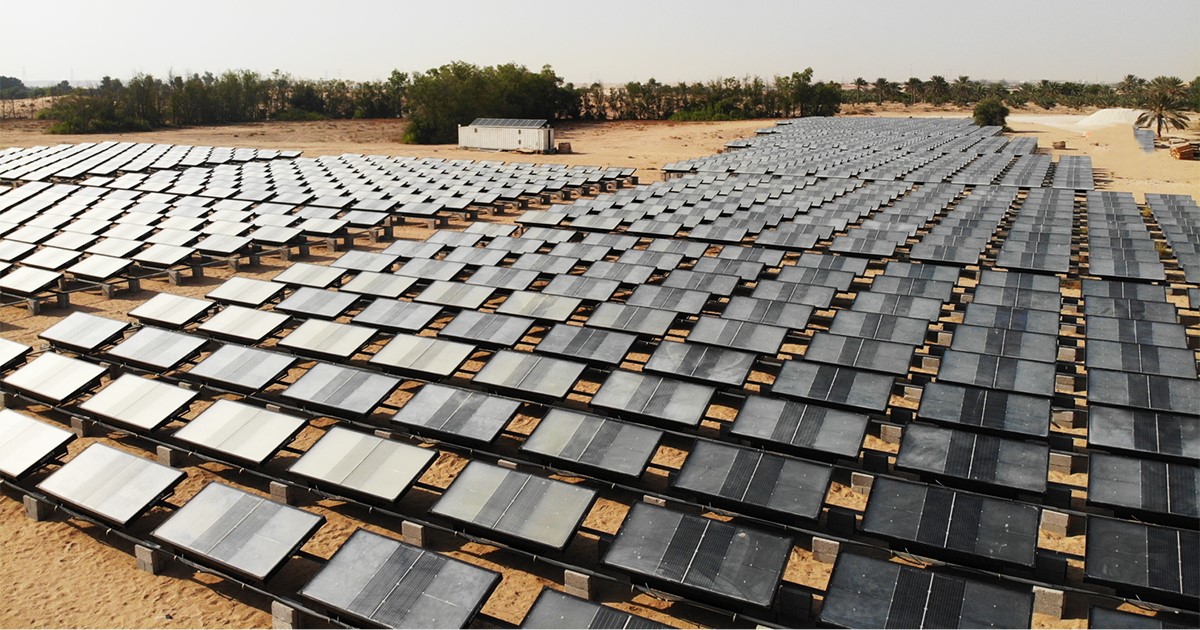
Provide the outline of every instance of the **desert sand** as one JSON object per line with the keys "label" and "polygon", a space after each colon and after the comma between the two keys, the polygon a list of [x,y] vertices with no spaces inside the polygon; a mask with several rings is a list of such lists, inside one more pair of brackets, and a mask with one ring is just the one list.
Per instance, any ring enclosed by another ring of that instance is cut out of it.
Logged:
{"label": "desert sand", "polygon": [[[25,519],[19,496],[6,491],[0,502],[0,583],[8,585],[0,604],[0,627],[268,627],[271,623],[268,599],[176,564],[160,577],[136,571],[129,543],[101,529],[59,516],[45,523]],[[110,136],[105,139],[202,145],[300,149],[308,156],[358,153],[636,167],[643,182],[656,180],[664,163],[716,153],[729,140],[748,136],[771,121],[715,123],[630,122],[564,125],[557,139],[572,143],[575,153],[568,155],[523,155],[467,151],[451,146],[418,147],[399,144],[401,121],[331,121],[327,122],[235,125]],[[1096,167],[1109,176],[1104,188],[1136,192],[1176,192],[1200,197],[1200,168],[1171,159],[1164,151],[1144,155],[1126,126],[1089,131],[1088,137],[1061,127],[1022,122],[1012,124],[1015,134],[1036,137],[1043,148],[1065,139],[1068,149],[1056,153],[1092,156]],[[509,553],[462,540],[438,540],[436,549],[486,567],[504,570],[504,581],[483,612],[513,624],[520,622],[542,586],[561,584],[561,575]],[[327,558],[357,526],[381,532],[398,532],[398,523],[334,501],[312,499],[301,505],[327,517],[328,522],[303,550]],[[128,321],[128,310],[160,291],[202,296],[233,273],[216,267],[203,278],[174,287],[161,280],[143,282],[143,291],[107,300],[95,293],[72,296],[73,309]],[[605,589],[601,601],[676,626],[705,626],[729,623],[726,618],[648,595]],[[209,481],[222,480],[265,495],[265,483],[239,471],[190,459],[184,468],[189,476],[170,501],[181,505]],[[38,317],[13,306],[0,311],[0,336],[39,347],[37,334],[72,311],[51,310]],[[48,136],[41,121],[0,121],[0,148],[100,140],[91,136]],[[807,549],[795,549],[785,579],[817,588],[824,588],[832,566],[813,561]],[[71,447],[72,456],[96,441],[151,457],[153,445],[114,434],[78,440]],[[620,502],[600,501],[585,524],[613,532],[627,509]],[[443,486],[464,462],[445,454],[421,481]],[[239,275],[265,279],[276,275],[287,264],[277,258],[264,258],[261,266],[240,271]],[[835,483],[827,501],[861,509],[866,501],[846,487]],[[281,578],[293,585],[304,584],[316,564],[294,559],[295,574]],[[1041,541],[1046,546],[1081,554],[1083,536]],[[1082,627],[1082,619],[1053,620],[1040,615],[1034,620],[1037,627]],[[663,447],[655,463],[669,465],[680,460],[682,452]],[[934,115],[940,112],[894,108],[874,115]],[[152,513],[136,530],[144,533],[162,520],[162,513]],[[307,262],[326,263],[335,256],[317,247]],[[399,236],[422,239],[431,231],[414,225]],[[428,503],[428,497],[416,490],[405,502]],[[970,115],[959,110],[941,115]]]}

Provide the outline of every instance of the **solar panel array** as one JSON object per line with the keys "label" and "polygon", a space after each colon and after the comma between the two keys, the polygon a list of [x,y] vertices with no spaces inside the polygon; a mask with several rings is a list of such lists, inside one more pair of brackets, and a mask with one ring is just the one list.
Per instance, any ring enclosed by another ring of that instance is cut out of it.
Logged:
{"label": "solar panel array", "polygon": [[[773,625],[814,620],[797,598],[823,598],[816,621],[839,626],[1030,625],[1035,585],[1086,594],[1112,609],[1126,596],[1196,612],[1195,528],[1200,385],[1196,372],[1196,323],[1176,307],[1197,308],[1186,268],[1197,207],[1185,199],[1152,197],[1145,212],[1128,195],[1092,190],[1090,163],[1045,164],[1029,140],[1010,141],[964,121],[804,119],[782,124],[719,155],[667,166],[668,180],[578,199],[519,193],[532,206],[511,225],[490,222],[339,254],[327,264],[293,262],[268,281],[234,275],[198,299],[161,294],[130,312],[137,325],[77,312],[41,334],[51,349],[30,360],[22,346],[6,350],[0,389],[176,448],[497,545],[595,578],[635,584]],[[321,217],[369,227],[404,216],[407,190],[496,172],[535,173],[538,168],[342,155],[124,174],[77,184],[26,184],[0,196],[0,217],[55,238],[99,208],[116,224],[142,202],[224,231],[228,212],[284,217],[319,208]],[[353,624],[469,623],[498,584],[494,572],[360,530],[293,596]],[[321,524],[318,515],[212,483],[155,530],[155,541],[218,571],[268,583]],[[527,624],[650,624],[615,610],[544,593],[528,612]],[[0,428],[0,470],[19,479],[61,455],[64,443],[50,435],[21,437],[39,446],[18,462],[4,440],[29,428],[8,415]],[[796,546],[812,548],[814,535],[842,543],[828,586],[801,585],[787,576]],[[1047,543],[1046,523],[1055,513],[1088,530],[1084,552]],[[469,460],[440,488],[418,481],[441,452]],[[116,516],[145,511],[173,487],[159,479]],[[272,197],[236,200],[257,173],[271,173]],[[585,523],[608,506],[621,505],[619,529],[599,530]],[[918,553],[942,567],[921,569],[887,560],[891,553]],[[124,525],[65,489],[55,500]],[[867,500],[838,498],[852,478]],[[0,165],[49,158],[5,152]],[[262,545],[245,555],[224,541],[232,538]],[[287,172],[308,182],[302,192],[283,188]],[[628,174],[600,169],[590,175],[628,183]],[[63,205],[65,220],[31,225]],[[1087,459],[1087,486],[1068,477]],[[88,472],[99,479],[117,465],[97,462]],[[281,194],[294,208],[265,215]],[[415,484],[435,500],[406,499]]]}

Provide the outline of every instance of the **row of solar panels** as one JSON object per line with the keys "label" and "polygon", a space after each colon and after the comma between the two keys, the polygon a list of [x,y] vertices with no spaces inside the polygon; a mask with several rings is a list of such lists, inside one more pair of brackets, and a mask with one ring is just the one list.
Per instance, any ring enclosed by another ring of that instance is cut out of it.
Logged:
{"label": "row of solar panels", "polygon": [[120,170],[142,170],[183,168],[199,166],[294,158],[300,156],[300,151],[138,143],[105,141],[99,143],[61,144],[48,147],[12,148],[0,151],[0,180],[42,181],[53,178],[76,179],[92,175],[107,175]]}

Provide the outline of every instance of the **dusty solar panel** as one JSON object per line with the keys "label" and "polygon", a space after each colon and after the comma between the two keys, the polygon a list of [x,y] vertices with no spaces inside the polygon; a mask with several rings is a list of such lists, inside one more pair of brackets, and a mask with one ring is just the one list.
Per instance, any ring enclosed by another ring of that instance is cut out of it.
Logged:
{"label": "dusty solar panel", "polygon": [[410,399],[404,405],[392,420],[408,427],[418,433],[427,432],[431,434],[488,443],[495,440],[521,406],[518,401],[464,389],[435,384],[427,384]]}
{"label": "dusty solar panel", "polygon": [[385,627],[433,627],[462,628],[468,625],[501,580],[500,574],[459,561],[364,530],[359,529],[342,545],[329,561],[300,592],[305,597],[352,617]]}
{"label": "dusty solar panel", "polygon": [[722,347],[699,344],[662,341],[645,364],[645,371],[657,372],[705,382],[739,387],[745,382],[756,359],[756,355]]}
{"label": "dusty solar panel", "polygon": [[711,295],[707,292],[651,285],[640,285],[626,300],[627,305],[671,311],[688,314],[698,314],[704,307]]}
{"label": "dusty solar panel", "polygon": [[1091,453],[1088,459],[1088,503],[1142,514],[1146,513],[1194,519],[1200,517],[1197,489],[1200,481],[1200,467],[1179,462],[1174,463],[1097,453]]}
{"label": "dusty solar panel", "polygon": [[863,292],[858,295],[852,306],[852,311],[883,314],[934,321],[940,316],[942,302],[940,300],[921,297],[868,292]]}
{"label": "dusty solar panel", "polygon": [[1049,363],[1057,361],[1057,338],[1050,335],[1043,335],[1019,330],[963,325],[955,328],[951,348],[967,352],[1016,358]]}
{"label": "dusty solar panel", "polygon": [[372,357],[369,362],[389,370],[447,377],[453,375],[476,350],[472,345],[428,337],[409,335],[397,335]]}
{"label": "dusty solar panel", "polygon": [[510,390],[528,397],[558,399],[566,397],[587,366],[582,363],[509,350],[500,350],[491,357],[486,364],[473,378],[473,382],[501,389]]}
{"label": "dusty solar panel", "polygon": [[1088,369],[1104,369],[1125,372],[1134,372],[1194,380],[1197,376],[1197,366],[1195,356],[1192,350],[1179,348],[1166,348],[1157,346],[1097,340],[1092,340],[1087,343],[1086,354],[1086,365]]}
{"label": "dusty solar panel", "polygon": [[472,460],[459,474],[431,509],[431,513],[462,523],[469,528],[484,531],[489,535],[518,541],[554,550],[562,550],[567,546],[598,495],[589,488],[535,476]]}
{"label": "dusty solar panel", "polygon": [[1045,493],[1049,468],[1049,448],[1045,443],[1028,442],[918,424],[910,424],[905,427],[896,464],[897,469],[910,470],[957,482],[967,487],[984,486],[992,493],[1018,490],[1037,493]]}
{"label": "dusty solar panel", "polygon": [[915,348],[909,345],[877,340],[842,336],[818,331],[813,337],[804,356],[805,360],[836,365],[841,365],[902,376],[908,372]]}
{"label": "dusty solar panel", "polygon": [[1172,324],[1178,322],[1178,316],[1175,306],[1167,302],[1120,298],[1111,298],[1099,296],[1094,296],[1085,299],[1084,308],[1085,315],[1090,319],[1094,317],[1106,317],[1167,323]]}
{"label": "dusty solar panel", "polygon": [[46,462],[67,453],[67,445],[76,438],[72,432],[51,425],[10,409],[0,409],[0,474],[12,479],[20,478],[31,472]]}
{"label": "dusty solar panel", "polygon": [[[1143,629],[1149,630],[1170,629],[1182,629],[1194,627],[1199,624],[1195,621],[1190,621],[1181,617],[1173,618],[1161,613],[1155,617],[1129,612],[1091,606],[1089,610],[1088,621],[1088,628],[1095,630],[1114,630]],[[1169,621],[1165,619],[1172,619],[1178,621]]]}
{"label": "dusty solar panel", "polygon": [[908,481],[879,477],[873,484],[862,524],[863,532],[926,549],[933,553],[947,552],[957,556],[959,560],[989,568],[992,562],[1033,568],[1035,560],[1041,511],[1037,506]]}
{"label": "dusty solar panel", "polygon": [[558,275],[541,290],[546,294],[580,299],[586,301],[604,302],[610,298],[620,285],[617,281],[590,277],[566,275]]}
{"label": "dusty solar panel", "polygon": [[175,438],[202,448],[257,465],[261,465],[295,436],[307,424],[304,419],[225,399],[219,399],[174,434]]}
{"label": "dusty solar panel", "polygon": [[806,327],[813,310],[813,306],[742,296],[735,296],[730,299],[720,317],[724,319],[739,320],[794,329],[802,329]]}
{"label": "dusty solar panel", "polygon": [[539,277],[539,271],[502,267],[484,266],[475,271],[465,282],[469,284],[485,286],[503,290],[520,291],[529,288]]}
{"label": "dusty solar panel", "polygon": [[521,628],[541,628],[548,629],[571,628],[592,628],[655,629],[669,627],[644,618],[610,607],[553,590],[549,588],[543,588],[533,605],[521,623]]}
{"label": "dusty solar panel", "polygon": [[1088,394],[1089,404],[1095,403],[1191,415],[1200,415],[1200,381],[1143,374],[1096,369],[1088,371]]}
{"label": "dusty solar panel", "polygon": [[728,297],[735,291],[739,284],[738,276],[715,274],[683,269],[678,269],[670,272],[662,283],[663,287],[683,289],[698,291],[712,295]]}
{"label": "dusty solar panel", "polygon": [[605,302],[596,307],[586,321],[586,326],[615,330],[628,333],[635,333],[661,337],[667,333],[677,317],[677,313],[673,311],[611,302]]}
{"label": "dusty solar panel", "polygon": [[141,329],[124,341],[105,351],[107,356],[115,357],[128,364],[161,372],[173,369],[197,354],[208,341],[204,338],[148,326]]}
{"label": "dusty solar panel", "polygon": [[464,263],[430,259],[417,258],[403,264],[395,273],[399,275],[417,278],[425,280],[444,281],[449,281],[462,272],[465,267]]}
{"label": "dusty solar panel", "polygon": [[373,328],[314,319],[306,321],[282,338],[278,343],[278,347],[292,350],[301,354],[338,359],[347,359],[355,354],[374,337],[378,331]]}
{"label": "dusty solar panel", "polygon": [[293,263],[286,269],[275,276],[272,282],[288,285],[294,285],[318,288],[327,288],[337,284],[346,273],[346,269],[330,266],[317,265],[306,263]]}
{"label": "dusty solar panel", "polygon": [[144,324],[148,323],[173,328],[180,328],[204,316],[214,303],[208,300],[180,296],[168,293],[160,293],[128,313]]}
{"label": "dusty solar panel", "polygon": [[254,307],[260,306],[272,300],[283,292],[286,287],[282,284],[268,281],[257,280],[236,276],[229,279],[215,289],[207,293],[205,297],[219,302]]}
{"label": "dusty solar panel", "polygon": [[552,461],[563,462],[601,477],[612,475],[629,478],[639,478],[657,449],[663,434],[656,430],[593,415],[554,408],[538,423],[536,430],[524,441],[521,448],[523,452],[540,455]]}
{"label": "dusty solar panel", "polygon": [[515,291],[497,308],[496,312],[502,314],[528,317],[536,319],[562,322],[568,320],[582,302],[580,299],[527,291]]}
{"label": "dusty solar panel", "polygon": [[520,341],[534,324],[534,320],[528,318],[469,310],[464,310],[457,315],[438,332],[438,336],[466,340],[487,345],[505,347],[512,347]]}
{"label": "dusty solar panel", "polygon": [[338,291],[332,291],[308,287],[301,287],[274,307],[274,310],[306,317],[318,317],[328,319],[334,319],[346,312],[358,300],[359,296],[354,294]]}
{"label": "dusty solar panel", "polygon": [[124,526],[145,512],[174,489],[185,477],[184,473],[103,444],[93,444],[37,485],[39,489],[81,510],[111,523]]}
{"label": "dusty solar panel", "polygon": [[81,409],[103,419],[147,431],[152,431],[171,421],[188,407],[197,394],[193,391],[158,381],[125,373],[80,405]]}
{"label": "dusty solar panel", "polygon": [[1200,458],[1200,417],[1114,407],[1093,404],[1089,405],[1088,424],[1088,443],[1090,447],[1122,451],[1149,456],[1195,460]]}
{"label": "dusty solar panel", "polygon": [[984,305],[973,303],[967,306],[963,324],[1018,330],[1032,333],[1050,335],[1059,335],[1059,315],[1055,312],[1005,306]]}
{"label": "dusty solar panel", "polygon": [[339,292],[376,296],[388,298],[396,298],[406,293],[418,279],[386,273],[367,272],[360,272],[353,278],[338,288]]}
{"label": "dusty solar panel", "polygon": [[819,308],[828,308],[837,292],[834,288],[825,286],[790,283],[773,280],[760,280],[750,297],[761,299],[788,302],[794,304],[801,304]]}
{"label": "dusty solar panel", "polygon": [[262,581],[269,579],[325,521],[324,517],[268,500],[253,494],[219,483],[210,483],[154,531],[153,537],[187,554],[191,554],[217,566]]}
{"label": "dusty solar panel", "polygon": [[41,400],[56,404],[67,402],[98,383],[107,370],[95,364],[47,352],[15,371],[3,380],[4,385],[9,388]]}
{"label": "dusty solar panel", "polygon": [[924,387],[917,416],[930,421],[1036,437],[1048,436],[1051,417],[1051,399],[1047,398],[997,390],[935,382]]}
{"label": "dusty solar panel", "polygon": [[883,411],[887,406],[894,380],[892,376],[846,367],[795,360],[785,362],[772,387],[772,392],[786,396],[857,408],[869,411]]}
{"label": "dusty solar panel", "polygon": [[113,341],[130,327],[129,323],[79,312],[75,312],[38,334],[39,338],[50,342],[51,346],[66,348],[86,353],[92,352]]}
{"label": "dusty solar panel", "polygon": [[557,324],[546,332],[536,350],[541,353],[606,365],[617,365],[621,363],[637,339],[635,335],[626,334],[620,332],[561,324]]}
{"label": "dusty solar panel", "polygon": [[441,307],[435,305],[417,304],[412,302],[383,298],[377,298],[359,312],[351,321],[356,324],[363,324],[394,331],[416,332],[422,329],[441,313]]}
{"label": "dusty solar panel", "polygon": [[687,337],[688,341],[769,355],[774,355],[778,353],[788,333],[787,328],[737,320],[708,317],[700,317]]}
{"label": "dusty solar panel", "polygon": [[1033,618],[1034,598],[1030,588],[964,578],[950,573],[940,573],[847,552],[838,555],[826,592],[825,602],[818,617],[819,622],[836,627],[855,628],[986,628],[1030,628]]}
{"label": "dusty solar panel", "polygon": [[368,415],[401,384],[399,379],[365,370],[319,362],[281,394],[303,405],[308,405],[339,417]]}
{"label": "dusty solar panel", "polygon": [[0,293],[28,296],[37,295],[47,290],[62,278],[62,274],[57,272],[29,267],[22,266],[0,277]]}
{"label": "dusty solar panel", "polygon": [[616,370],[609,375],[592,399],[591,406],[628,414],[652,422],[697,426],[706,412],[709,402],[715,390],[710,386],[695,384],[644,373]]}
{"label": "dusty solar panel", "polygon": [[943,381],[1049,397],[1055,393],[1056,381],[1054,364],[1014,358],[972,353],[954,350],[944,352],[939,369],[939,379]]}
{"label": "dusty solar panel", "polygon": [[252,392],[261,390],[277,379],[292,366],[297,358],[286,354],[231,344],[225,344],[191,368],[185,375],[205,383],[213,383],[229,389]]}
{"label": "dusty solar panel", "polygon": [[846,411],[749,394],[730,431],[731,434],[758,444],[827,459],[831,457],[857,458],[869,420],[866,415]]}
{"label": "dusty solar panel", "polygon": [[198,330],[217,337],[254,343],[259,342],[274,334],[288,322],[289,316],[283,313],[261,311],[241,306],[228,306],[199,325]]}
{"label": "dusty solar panel", "polygon": [[705,601],[752,605],[765,608],[771,606],[792,546],[792,539],[695,515],[681,513],[643,503],[634,505],[603,560],[604,564],[635,574],[655,586]]}
{"label": "dusty solar panel", "polygon": [[704,498],[709,501],[744,512],[787,521],[798,518],[814,521],[820,516],[833,471],[831,466],[766,453],[756,450],[702,440],[695,443],[673,483],[675,488]]}
{"label": "dusty solar panel", "polygon": [[1130,319],[1123,319],[1095,316],[1087,316],[1086,321],[1086,336],[1089,341],[1098,340],[1178,348],[1187,348],[1186,328],[1181,324]]}
{"label": "dusty solar panel", "polygon": [[480,308],[493,295],[494,289],[490,287],[438,280],[435,280],[416,297],[416,301],[473,310]]}
{"label": "dusty solar panel", "polygon": [[1087,519],[1086,549],[1084,575],[1086,581],[1113,586],[1136,593],[1142,598],[1169,604],[1193,602],[1200,593],[1200,573],[1194,559],[1200,556],[1200,532],[1125,521],[1089,515]]}
{"label": "dusty solar panel", "polygon": [[437,458],[437,449],[426,449],[334,426],[289,467],[289,472],[357,494],[392,503],[400,498]]}

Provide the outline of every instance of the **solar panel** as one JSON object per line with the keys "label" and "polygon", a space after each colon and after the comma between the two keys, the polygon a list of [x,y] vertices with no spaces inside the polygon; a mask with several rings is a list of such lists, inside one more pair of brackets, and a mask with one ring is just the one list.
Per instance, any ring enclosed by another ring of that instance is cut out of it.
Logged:
{"label": "solar panel", "polygon": [[801,304],[819,308],[829,308],[837,290],[831,287],[816,285],[797,284],[772,280],[760,280],[750,297],[761,299],[788,302],[794,304]]}
{"label": "solar panel", "polygon": [[415,298],[416,301],[466,309],[477,310],[492,296],[494,288],[439,280],[435,280]]}
{"label": "solar panel", "polygon": [[1178,348],[1187,348],[1186,330],[1181,324],[1129,319],[1123,319],[1095,316],[1087,316],[1086,321],[1086,334],[1088,341],[1098,340]]}
{"label": "solar panel", "polygon": [[256,343],[273,335],[288,322],[289,316],[285,314],[257,310],[240,306],[228,306],[199,325],[198,330],[221,338]]}
{"label": "solar panel", "polygon": [[616,330],[621,332],[642,334],[658,337],[666,335],[677,317],[677,313],[672,311],[640,306],[610,302],[606,302],[597,306],[587,319],[585,326]]}
{"label": "solar panel", "polygon": [[85,353],[92,352],[113,341],[129,328],[129,323],[79,312],[75,312],[38,334],[39,338],[50,342],[51,346],[66,348]]}
{"label": "solar panel", "polygon": [[281,394],[303,405],[341,417],[367,416],[401,384],[399,379],[365,370],[319,362]]}
{"label": "solar panel", "polygon": [[542,289],[545,294],[574,298],[587,301],[602,302],[609,300],[620,284],[614,280],[567,275],[558,275]]}
{"label": "solar panel", "polygon": [[559,592],[548,588],[543,588],[521,624],[521,628],[542,628],[546,629],[569,628],[602,628],[653,629],[669,627],[623,611]]}
{"label": "solar panel", "polygon": [[593,415],[553,408],[538,424],[536,428],[520,447],[523,452],[539,455],[553,462],[562,462],[600,477],[613,476],[629,478],[639,478],[657,449],[663,434],[656,430]]}
{"label": "solar panel", "polygon": [[412,302],[383,298],[379,298],[374,300],[353,317],[351,321],[356,324],[363,324],[393,331],[416,332],[424,328],[441,313],[441,307],[434,305],[417,304]]}
{"label": "solar panel", "polygon": [[905,427],[896,464],[897,469],[909,470],[958,483],[966,487],[988,487],[991,492],[1021,490],[1038,494],[1045,492],[1049,467],[1049,449],[1047,445],[918,424],[910,424]]}
{"label": "solar panel", "polygon": [[1051,414],[1051,398],[1032,396],[1010,392],[938,382],[924,386],[917,414],[919,418],[934,422],[1037,437],[1046,437],[1049,433]]}
{"label": "solar panel", "polygon": [[963,325],[955,328],[951,349],[968,352],[1016,358],[1049,363],[1057,361],[1057,339],[1053,336],[1006,329]]}
{"label": "solar panel", "polygon": [[785,362],[772,387],[773,392],[786,396],[857,408],[869,411],[882,411],[887,407],[895,377],[851,368],[796,360]]}
{"label": "solar panel", "polygon": [[604,564],[632,573],[656,586],[705,601],[766,608],[771,606],[792,546],[791,539],[734,524],[677,512],[643,503],[634,505],[603,560]]}
{"label": "solar panel", "polygon": [[1197,415],[1200,408],[1200,381],[1152,375],[1096,369],[1088,371],[1088,404],[1094,403],[1191,415]]}
{"label": "solar panel", "polygon": [[803,519],[814,521],[820,516],[832,474],[832,466],[769,454],[760,451],[707,441],[696,441],[673,484],[675,488],[697,495],[708,501],[750,514],[788,521]]}
{"label": "solar panel", "polygon": [[689,314],[698,314],[705,306],[710,296],[707,292],[651,285],[641,285],[627,298],[626,305],[672,311]]}
{"label": "solar panel", "polygon": [[336,426],[333,426],[294,463],[288,469],[291,473],[305,477],[321,484],[328,484],[349,493],[387,502],[394,503],[412,486],[437,458],[437,449],[425,449]]}
{"label": "solar panel", "polygon": [[285,285],[275,282],[256,280],[238,276],[234,276],[215,289],[209,292],[205,297],[219,302],[254,307],[258,307],[274,299],[284,291]]}
{"label": "solar panel", "polygon": [[104,419],[145,431],[152,431],[169,422],[185,410],[196,396],[196,392],[150,379],[125,373],[82,404],[81,409]]}
{"label": "solar panel", "polygon": [[220,483],[210,483],[152,532],[153,537],[187,554],[193,554],[204,561],[260,581],[268,580],[324,522],[324,517],[272,501]]}
{"label": "solar panel", "polygon": [[1086,298],[1084,306],[1084,312],[1089,319],[1096,317],[1107,317],[1157,322],[1169,324],[1177,323],[1178,317],[1174,305],[1165,302],[1120,298],[1111,298],[1099,296]]}
{"label": "solar panel", "polygon": [[0,474],[10,479],[18,479],[30,473],[48,461],[67,453],[67,445],[75,439],[75,435],[69,431],[51,425],[10,409],[0,409]]}
{"label": "solar panel", "polygon": [[246,392],[260,391],[290,369],[297,358],[286,354],[231,344],[224,344],[183,375],[207,384],[213,383],[229,389]]}
{"label": "solar panel", "polygon": [[536,349],[540,353],[581,360],[586,362],[605,365],[617,365],[621,363],[637,339],[636,335],[564,324],[557,324],[547,331]]}
{"label": "solar panel", "polygon": [[813,310],[813,306],[742,296],[735,296],[730,299],[721,315],[721,318],[745,321],[794,329],[802,329],[806,327]]}
{"label": "solar panel", "polygon": [[698,271],[677,269],[670,272],[661,286],[702,292],[712,295],[729,297],[734,292],[740,282],[738,276],[728,275],[723,275]]}
{"label": "solar panel", "polygon": [[279,348],[290,349],[301,354],[344,360],[353,356],[377,334],[377,329],[355,325],[311,319],[306,321],[282,338],[278,343]]}
{"label": "solar panel", "polygon": [[757,444],[822,458],[838,457],[857,458],[868,423],[867,415],[749,394],[731,429],[731,434]]}
{"label": "solar panel", "polygon": [[645,373],[616,370],[609,375],[591,400],[592,407],[608,409],[654,423],[681,424],[697,427],[706,412],[709,402],[715,391],[713,387],[685,382]]}
{"label": "solar panel", "polygon": [[1054,312],[1004,306],[985,305],[976,303],[968,304],[964,317],[964,324],[1016,330],[1039,334],[1052,335],[1059,335],[1059,314]]}
{"label": "solar panel", "polygon": [[1196,417],[1114,407],[1093,404],[1089,406],[1088,423],[1088,446],[1165,458],[1177,458],[1191,460],[1200,459],[1200,418]]}
{"label": "solar panel", "polygon": [[364,271],[357,274],[350,280],[338,288],[339,292],[392,298],[396,298],[407,292],[416,281],[416,279],[392,274]]}
{"label": "solar panel", "polygon": [[1153,521],[1156,514],[1195,519],[1200,517],[1197,489],[1200,478],[1200,467],[1177,462],[1173,463],[1098,453],[1092,453],[1088,459],[1088,503],[1134,511]]}
{"label": "solar panel", "polygon": [[973,627],[1024,628],[1032,625],[1034,598],[1030,588],[959,577],[951,573],[934,572],[849,552],[838,554],[818,621],[835,627],[854,628],[872,627],[921,628]]}
{"label": "solar panel", "polygon": [[132,310],[128,314],[144,324],[155,324],[170,328],[180,328],[204,316],[213,305],[212,301],[175,295],[168,293],[160,293]]}
{"label": "solar panel", "polygon": [[6,387],[35,398],[57,405],[68,401],[96,385],[107,370],[100,366],[84,361],[48,352],[43,354],[11,374],[2,381]]}
{"label": "solar panel", "polygon": [[174,434],[175,438],[201,448],[256,465],[261,465],[295,436],[307,424],[304,419],[225,399],[219,399]]}
{"label": "solar panel", "polygon": [[386,627],[466,627],[502,579],[500,574],[359,529],[342,545],[329,561],[300,592],[305,597],[355,618]]}
{"label": "solar panel", "polygon": [[204,338],[148,326],[142,328],[124,341],[109,349],[105,354],[119,359],[125,363],[156,371],[169,371],[197,354],[208,341]]}
{"label": "solar panel", "polygon": [[1055,393],[1055,364],[1013,358],[973,353],[954,350],[947,350],[943,355],[939,369],[939,379],[943,381],[1049,397]]}
{"label": "solar panel", "polygon": [[467,310],[459,313],[438,333],[439,336],[465,340],[492,346],[511,347],[519,342],[534,324],[534,320],[522,317]]}
{"label": "solar panel", "polygon": [[769,355],[774,355],[778,353],[788,333],[788,329],[781,327],[736,320],[707,317],[700,317],[689,334],[687,341]]}
{"label": "solar panel", "polygon": [[156,503],[171,492],[185,477],[184,473],[103,444],[93,444],[37,485],[40,490],[104,521],[124,527],[148,510]]}
{"label": "solar panel", "polygon": [[1030,568],[1034,566],[1041,510],[1036,506],[919,483],[880,477],[873,484],[862,524],[862,531],[926,551],[935,556],[991,568],[991,562]]}
{"label": "solar panel", "polygon": [[756,359],[754,354],[732,350],[722,347],[699,344],[662,341],[646,363],[645,370],[651,372],[658,372],[674,375],[686,379],[692,379],[705,382],[740,387],[745,381]]}
{"label": "solar panel", "polygon": [[1087,531],[1084,580],[1095,583],[1109,585],[1138,594],[1142,598],[1168,604],[1193,602],[1200,593],[1200,579],[1194,559],[1200,556],[1200,532],[1125,521],[1089,515],[1086,526]]}
{"label": "solar panel", "polygon": [[1097,340],[1090,340],[1087,345],[1086,365],[1088,369],[1104,369],[1125,372],[1133,372],[1188,379],[1195,379],[1197,375],[1197,366],[1194,353],[1190,349],[1176,348],[1166,348],[1157,346]]}
{"label": "solar panel", "polygon": [[275,310],[306,317],[318,317],[328,319],[333,319],[339,317],[354,305],[360,296],[350,293],[318,289],[310,287],[302,287],[275,306]]}
{"label": "solar panel", "polygon": [[527,291],[515,291],[497,308],[496,313],[529,317],[537,319],[562,322],[568,320],[582,302],[580,299]]}
{"label": "solar panel", "polygon": [[[863,292],[858,295],[852,306],[853,311],[884,314],[933,321],[939,318],[942,304],[941,300],[920,297],[868,292]],[[828,304],[823,305],[815,305],[827,308]]]}
{"label": "solar panel", "polygon": [[566,547],[597,497],[596,491],[584,487],[539,477],[472,460],[458,475],[431,510],[435,514],[461,523],[471,529],[485,531],[487,535],[560,551]]}
{"label": "solar panel", "polygon": [[514,391],[526,397],[533,397],[557,399],[565,398],[581,376],[587,365],[581,363],[510,350],[501,350],[492,356],[487,363],[473,378],[473,382],[501,389]]}
{"label": "solar panel", "polygon": [[1195,626],[1196,622],[1190,622],[1181,618],[1177,624],[1164,619],[1165,614],[1161,613],[1156,617],[1092,606],[1089,608],[1088,623],[1088,628],[1099,630],[1147,629],[1154,630],[1167,628],[1172,629],[1182,629]]}
{"label": "solar panel", "polygon": [[477,442],[490,443],[495,440],[521,406],[518,401],[473,391],[435,384],[426,384],[410,399],[392,419],[419,434],[427,433],[436,436],[445,436]]}
{"label": "solar panel", "polygon": [[841,336],[818,331],[813,337],[804,355],[805,360],[836,365],[844,365],[874,371],[899,375],[907,374],[915,347],[902,344],[863,338]]}
{"label": "solar panel", "polygon": [[370,363],[381,366],[385,369],[447,377],[453,375],[474,352],[476,348],[471,345],[428,337],[405,335],[398,335],[392,339],[370,359]]}

